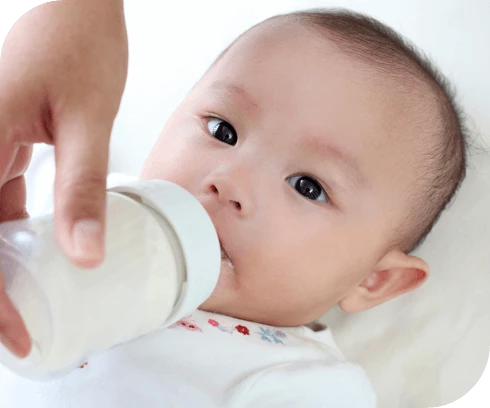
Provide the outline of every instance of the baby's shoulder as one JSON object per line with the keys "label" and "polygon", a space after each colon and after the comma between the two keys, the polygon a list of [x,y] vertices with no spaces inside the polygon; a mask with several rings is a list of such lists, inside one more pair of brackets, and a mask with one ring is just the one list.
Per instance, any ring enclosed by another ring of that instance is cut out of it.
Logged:
{"label": "baby's shoulder", "polygon": [[280,364],[263,371],[239,385],[234,391],[233,404],[228,405],[235,408],[258,406],[270,408],[281,407],[301,407],[305,408],[320,407],[367,408],[376,408],[376,395],[368,378],[363,369],[359,366],[346,361],[307,361],[303,360]]}

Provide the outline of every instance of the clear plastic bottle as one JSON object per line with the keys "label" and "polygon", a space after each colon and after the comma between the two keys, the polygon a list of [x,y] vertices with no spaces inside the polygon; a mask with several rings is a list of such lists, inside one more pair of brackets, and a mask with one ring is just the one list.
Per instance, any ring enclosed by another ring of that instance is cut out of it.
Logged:
{"label": "clear plastic bottle", "polygon": [[0,364],[25,377],[42,380],[60,376],[81,364],[90,356],[159,328],[167,327],[198,308],[211,294],[217,284],[221,260],[219,240],[211,220],[205,210],[191,194],[177,185],[161,180],[131,182],[112,189],[107,195],[106,253],[103,264],[91,270],[75,267],[62,253],[57,243],[52,215],[0,224],[0,269],[8,294],[25,322],[33,344],[30,354],[24,359],[17,358],[0,343]]}

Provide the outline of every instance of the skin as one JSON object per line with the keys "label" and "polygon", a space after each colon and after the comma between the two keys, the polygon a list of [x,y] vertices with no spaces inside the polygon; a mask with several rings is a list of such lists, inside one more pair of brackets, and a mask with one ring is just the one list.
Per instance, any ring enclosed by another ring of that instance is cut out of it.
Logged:
{"label": "skin", "polygon": [[[122,0],[65,0],[46,3],[33,9],[20,18],[10,31],[2,47],[0,59],[0,222],[27,217],[24,173],[29,165],[33,143],[46,143],[54,145],[56,160],[55,209],[54,218],[57,238],[63,252],[75,263],[83,267],[93,267],[102,261],[104,250],[105,203],[109,140],[114,119],[118,110],[126,79],[128,60],[127,39]],[[4,290],[4,284],[0,273],[0,341],[19,357],[26,356],[32,345],[22,320]]]}
{"label": "skin", "polygon": [[[147,160],[141,174],[141,179],[165,179],[183,186],[200,201],[214,222],[223,247],[233,265],[223,259],[218,287],[200,309],[276,326],[294,326],[311,322],[336,304],[350,312],[367,309],[420,286],[428,277],[429,269],[425,261],[390,246],[394,226],[399,224],[408,209],[408,192],[417,173],[413,158],[419,147],[410,136],[416,129],[416,117],[410,102],[386,80],[375,75],[365,66],[345,56],[332,43],[300,25],[272,19],[252,29],[239,39],[196,85],[170,118]],[[296,191],[294,175],[312,177],[322,185],[325,194],[313,200]],[[224,121],[236,131],[237,142],[234,146],[219,140],[212,129]],[[345,160],[356,165],[356,170],[345,164]]]}

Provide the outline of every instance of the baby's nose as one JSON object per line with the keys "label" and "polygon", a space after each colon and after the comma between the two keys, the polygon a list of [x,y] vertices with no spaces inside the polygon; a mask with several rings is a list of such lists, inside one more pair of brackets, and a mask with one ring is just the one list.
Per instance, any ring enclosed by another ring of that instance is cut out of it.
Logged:
{"label": "baby's nose", "polygon": [[228,183],[214,183],[210,185],[211,192],[218,196],[218,200],[222,203],[226,205],[226,204],[230,204],[235,207],[238,211],[242,212],[242,206],[241,202],[237,200],[237,194],[236,190],[233,186],[229,186]]}

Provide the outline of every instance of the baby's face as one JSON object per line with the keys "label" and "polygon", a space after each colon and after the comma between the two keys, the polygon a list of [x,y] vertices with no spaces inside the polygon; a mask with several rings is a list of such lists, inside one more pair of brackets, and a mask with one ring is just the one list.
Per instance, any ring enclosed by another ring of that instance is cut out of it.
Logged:
{"label": "baby's face", "polygon": [[315,319],[377,273],[379,262],[386,253],[388,238],[406,210],[410,147],[402,143],[397,135],[406,132],[406,123],[397,113],[407,107],[392,97],[386,85],[369,77],[359,65],[341,55],[326,41],[299,27],[290,27],[277,33],[272,22],[253,30],[235,44],[193,89],[169,120],[145,164],[141,179],[165,179],[180,185],[197,197],[213,220],[223,247],[231,261],[223,259],[218,287],[200,308],[253,321],[282,326],[303,324]]}

